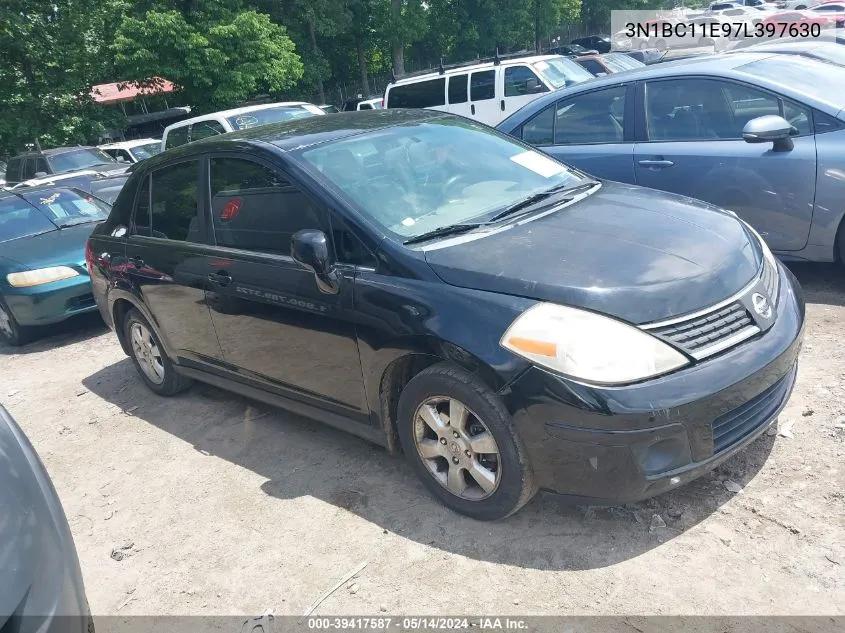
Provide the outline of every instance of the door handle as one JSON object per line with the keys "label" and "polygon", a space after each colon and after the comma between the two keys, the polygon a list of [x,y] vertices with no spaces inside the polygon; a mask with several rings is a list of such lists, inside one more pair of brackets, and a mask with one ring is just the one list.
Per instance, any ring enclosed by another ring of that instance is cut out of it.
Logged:
{"label": "door handle", "polygon": [[650,160],[649,159],[637,161],[640,166],[655,168],[665,168],[673,166],[675,162],[668,160]]}
{"label": "door handle", "polygon": [[221,286],[226,286],[232,282],[232,277],[225,272],[219,272],[215,273],[208,274],[208,281],[214,284]]}
{"label": "door handle", "polygon": [[471,114],[474,115],[476,114],[475,104],[471,104]]}
{"label": "door handle", "polygon": [[130,265],[137,268],[144,268],[145,264],[144,260],[140,257],[129,257],[128,260]]}
{"label": "door handle", "polygon": [[501,111],[505,111],[505,101],[503,98],[500,103],[501,105],[500,104]]}

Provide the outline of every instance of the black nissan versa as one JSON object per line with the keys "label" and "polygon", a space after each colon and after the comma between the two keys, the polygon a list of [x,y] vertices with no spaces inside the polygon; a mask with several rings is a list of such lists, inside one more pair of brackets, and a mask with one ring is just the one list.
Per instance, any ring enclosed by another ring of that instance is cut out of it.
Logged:
{"label": "black nissan versa", "polygon": [[138,165],[119,195],[110,216],[90,237],[87,256],[96,301],[149,387],[160,395],[175,395],[195,379],[293,410],[403,452],[431,493],[454,510],[481,519],[498,519],[518,510],[540,488],[590,500],[629,501],[663,492],[701,475],[761,434],[777,416],[793,389],[805,310],[797,281],[773,257],[759,237],[732,213],[672,194],[595,180],[483,125],[440,112],[385,110],[319,117],[224,135],[165,152]]}

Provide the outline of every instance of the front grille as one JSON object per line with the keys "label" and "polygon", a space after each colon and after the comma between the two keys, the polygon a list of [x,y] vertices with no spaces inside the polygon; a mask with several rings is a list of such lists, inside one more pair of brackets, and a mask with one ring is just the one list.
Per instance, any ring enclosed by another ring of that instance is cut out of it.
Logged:
{"label": "front grille", "polygon": [[751,400],[716,419],[712,424],[714,448],[715,455],[741,441],[763,425],[771,420],[784,403],[790,392],[796,377],[797,367],[793,367],[784,377]]}
{"label": "front grille", "polygon": [[647,329],[649,332],[670,342],[698,358],[717,352],[716,348],[732,341],[737,338],[748,338],[759,330],[745,308],[738,300],[707,313],[669,324]]}

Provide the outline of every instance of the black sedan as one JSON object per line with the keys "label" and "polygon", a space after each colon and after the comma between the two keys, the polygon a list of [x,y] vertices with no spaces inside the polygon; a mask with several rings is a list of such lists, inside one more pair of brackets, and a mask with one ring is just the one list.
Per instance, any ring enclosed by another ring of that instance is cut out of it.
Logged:
{"label": "black sedan", "polygon": [[805,313],[799,287],[755,233],[732,213],[675,195],[593,179],[513,139],[467,119],[432,111],[391,110],[320,117],[214,137],[141,162],[119,194],[110,217],[89,240],[88,263],[97,304],[149,388],[160,395],[176,395],[195,379],[280,406],[352,432],[404,454],[429,491],[454,510],[481,519],[497,519],[517,511],[540,488],[582,498],[631,501],[666,491],[706,472],[767,429],[792,392]]}

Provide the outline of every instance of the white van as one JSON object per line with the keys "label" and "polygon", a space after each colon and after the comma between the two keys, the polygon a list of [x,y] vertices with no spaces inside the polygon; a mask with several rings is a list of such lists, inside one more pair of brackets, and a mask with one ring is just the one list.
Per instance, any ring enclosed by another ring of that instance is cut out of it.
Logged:
{"label": "white van", "polygon": [[594,78],[592,74],[570,59],[559,55],[503,57],[488,62],[475,62],[443,68],[436,71],[409,75],[388,84],[385,96],[386,108],[429,108],[461,115],[494,126],[519,109],[545,92],[557,89]]}
{"label": "white van", "polygon": [[180,121],[165,128],[161,143],[162,151],[191,142],[216,135],[273,123],[315,116],[321,116],[327,114],[321,108],[310,103],[302,102],[282,102],[249,106],[212,113]]}

